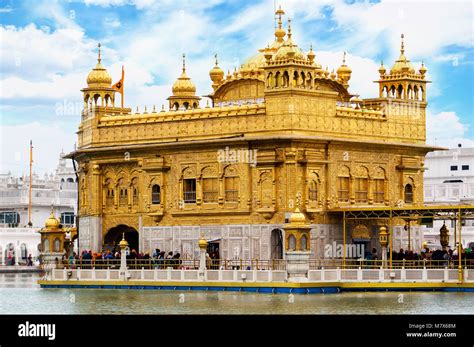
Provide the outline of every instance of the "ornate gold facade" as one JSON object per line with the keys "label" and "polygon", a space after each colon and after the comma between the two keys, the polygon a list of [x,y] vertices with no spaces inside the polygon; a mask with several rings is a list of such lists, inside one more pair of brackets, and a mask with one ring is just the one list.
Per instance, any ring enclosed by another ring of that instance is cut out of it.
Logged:
{"label": "ornate gold facade", "polygon": [[[232,256],[232,226],[243,226],[241,252],[247,248],[249,256],[271,257],[271,250],[264,250],[272,241],[260,241],[259,237],[270,238],[270,232],[263,231],[254,237],[252,233],[253,226],[269,226],[280,229],[289,213],[298,205],[314,227],[341,224],[340,220],[327,212],[342,207],[420,205],[423,201],[423,163],[425,154],[435,149],[425,145],[426,69],[423,65],[417,73],[405,56],[403,42],[400,56],[389,73],[382,64],[380,70],[379,97],[362,100],[348,91],[351,73],[345,59],[335,73],[321,67],[313,50],[305,53],[293,42],[290,23],[286,32],[282,27],[283,11],[279,10],[275,41],[245,62],[240,69],[226,75],[216,62],[210,73],[213,91],[209,96],[212,104],[200,108],[194,85],[184,71],[173,87],[173,95],[169,97],[169,110],[138,113],[116,107],[114,92],[110,88],[111,81],[103,78],[104,71],[95,69],[88,77],[88,87],[84,89],[84,108],[78,134],[78,149],[70,155],[78,162],[80,179],[80,238],[83,248],[98,248],[117,239],[107,240],[108,231],[120,225],[125,225],[139,232],[141,250],[150,250],[166,243],[147,241],[156,240],[170,230],[169,247],[181,247],[175,230],[192,230],[185,238],[198,240],[195,226],[225,226],[227,231],[219,236],[227,247],[223,255]],[[222,153],[256,153],[256,165],[240,160],[219,160]],[[319,246],[316,239],[310,249]],[[332,239],[340,239],[340,235],[332,235]]]}

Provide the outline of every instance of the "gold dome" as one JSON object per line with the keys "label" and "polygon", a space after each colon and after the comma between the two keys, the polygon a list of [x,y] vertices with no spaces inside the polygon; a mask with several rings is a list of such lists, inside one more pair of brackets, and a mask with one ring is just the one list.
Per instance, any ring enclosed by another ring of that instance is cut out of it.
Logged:
{"label": "gold dome", "polygon": [[379,74],[381,75],[385,75],[386,71],[386,69],[384,65],[383,66],[383,62],[382,60],[381,65],[378,70]]}
{"label": "gold dome", "polygon": [[207,247],[208,242],[202,237],[201,237],[198,242],[199,249],[200,248],[202,248],[203,249]]}
{"label": "gold dome", "polygon": [[413,66],[404,54],[404,36],[402,33],[401,37],[402,41],[401,42],[401,47],[399,59],[395,61],[395,62],[391,69],[390,73],[393,74],[409,73],[414,74],[415,70]]}
{"label": "gold dome", "polygon": [[224,71],[218,66],[217,53],[215,56],[215,66],[211,69],[209,73],[211,80],[215,83],[221,82],[224,76]]}
{"label": "gold dome", "polygon": [[422,66],[420,67],[419,71],[421,75],[425,75],[426,71],[427,73],[427,69],[424,65],[424,62],[422,62]]}
{"label": "gold dome", "polygon": [[183,66],[182,73],[178,79],[175,82],[172,87],[172,92],[174,96],[194,96],[196,91],[196,87],[195,86],[191,80],[187,75],[186,73],[185,62],[185,56],[183,53]]}
{"label": "gold dome", "polygon": [[51,208],[51,212],[49,217],[46,221],[45,223],[45,227],[49,229],[58,229],[60,225],[60,221],[55,217],[53,208],[52,210]]}
{"label": "gold dome", "polygon": [[124,236],[124,232],[123,235],[122,239],[119,243],[119,245],[121,249],[124,248],[128,247],[128,245],[129,245]]}
{"label": "gold dome", "polygon": [[306,219],[304,214],[302,213],[298,207],[297,207],[293,213],[291,215],[289,219],[289,223],[294,224],[304,224],[306,223]]}
{"label": "gold dome", "polygon": [[343,59],[343,61],[341,65],[337,70],[337,75],[341,78],[342,75],[349,75],[353,72],[352,71],[346,64],[346,52],[344,52]]}
{"label": "gold dome", "polygon": [[103,66],[101,63],[100,44],[99,42],[98,47],[99,47],[98,58],[98,62],[96,66],[94,68],[88,75],[87,79],[87,83],[89,87],[93,86],[94,87],[110,87],[112,82],[112,78],[111,77],[107,71]]}

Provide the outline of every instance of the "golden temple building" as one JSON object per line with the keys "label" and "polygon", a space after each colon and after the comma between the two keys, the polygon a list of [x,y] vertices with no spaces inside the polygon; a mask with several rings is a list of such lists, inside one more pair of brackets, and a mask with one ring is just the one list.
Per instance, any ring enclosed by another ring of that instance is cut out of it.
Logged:
{"label": "golden temple building", "polygon": [[[352,72],[344,55],[335,72],[321,66],[312,48],[306,52],[293,41],[290,20],[285,30],[282,24],[283,9],[276,12],[278,22],[273,43],[259,51],[232,73],[225,74],[217,60],[210,71],[212,93],[206,96],[210,102],[201,102],[184,62],[181,74],[172,87],[168,109],[136,111],[116,106],[112,80],[100,59],[87,78],[87,87],[82,89],[84,105],[78,132],[78,148],[68,156],[77,162],[79,177],[79,248],[96,251],[117,246],[123,232],[131,247],[140,252],[167,251],[180,252],[183,257],[197,257],[200,232],[204,234],[212,251],[218,252],[220,258],[278,259],[283,257],[284,223],[297,206],[310,223],[311,258],[322,258],[325,244],[343,241],[341,215],[330,212],[343,208],[423,205],[423,175],[425,154],[437,148],[426,145],[426,67],[414,68],[406,56],[402,37],[400,56],[390,70],[380,65],[377,97],[363,100],[348,91]],[[379,247],[377,225],[349,225],[348,242],[365,242],[367,248]]]}

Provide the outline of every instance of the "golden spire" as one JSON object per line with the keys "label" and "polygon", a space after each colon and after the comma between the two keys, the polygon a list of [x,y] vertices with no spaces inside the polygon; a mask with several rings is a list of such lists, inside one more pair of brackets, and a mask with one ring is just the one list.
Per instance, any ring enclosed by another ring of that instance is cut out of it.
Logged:
{"label": "golden spire", "polygon": [[292,36],[291,25],[291,18],[288,18],[288,40],[291,40]]}
{"label": "golden spire", "polygon": [[401,37],[401,50],[400,50],[402,55],[403,55],[405,50],[404,47],[404,35],[402,32]]}
{"label": "golden spire", "polygon": [[98,62],[100,65],[101,61],[101,45],[102,44],[98,43]]}
{"label": "golden spire", "polygon": [[286,33],[282,27],[282,15],[286,14],[285,13],[281,8],[281,6],[279,6],[279,8],[275,13],[276,16],[278,16],[278,28],[275,29],[275,37],[277,42],[283,42],[283,39]]}

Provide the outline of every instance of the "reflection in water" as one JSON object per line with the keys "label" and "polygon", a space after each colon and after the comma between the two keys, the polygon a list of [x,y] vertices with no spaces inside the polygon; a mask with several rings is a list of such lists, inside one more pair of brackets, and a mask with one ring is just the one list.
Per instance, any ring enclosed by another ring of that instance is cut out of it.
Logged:
{"label": "reflection in water", "polygon": [[[0,274],[0,309],[3,314],[447,314],[471,314],[474,306],[474,293],[462,293],[406,292],[402,293],[390,292],[294,295],[294,302],[291,304],[287,294],[260,294],[225,292],[166,291],[146,290],[64,289],[42,289],[36,284],[39,274]],[[184,294],[180,301],[180,294]]]}

